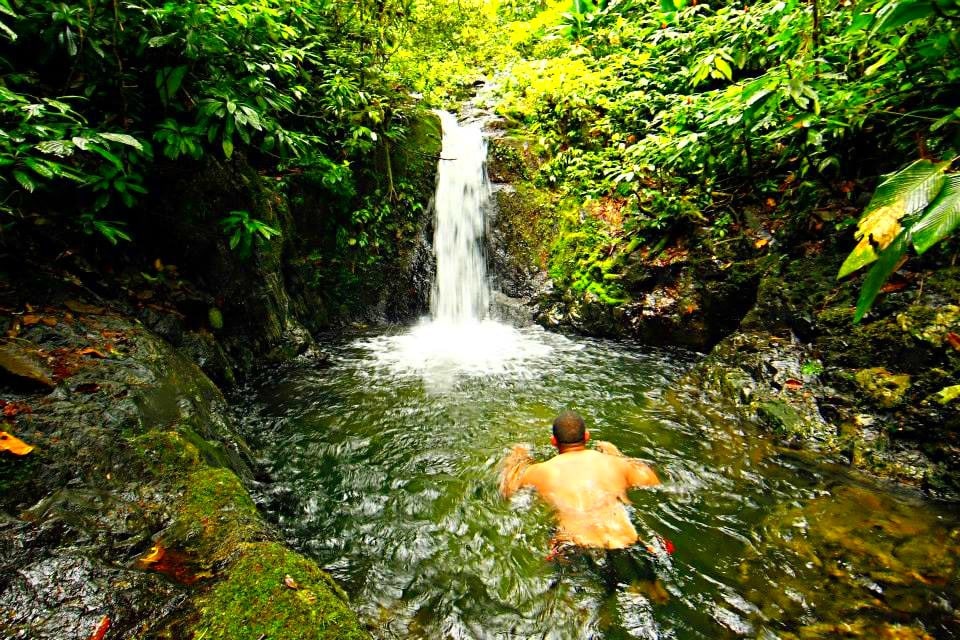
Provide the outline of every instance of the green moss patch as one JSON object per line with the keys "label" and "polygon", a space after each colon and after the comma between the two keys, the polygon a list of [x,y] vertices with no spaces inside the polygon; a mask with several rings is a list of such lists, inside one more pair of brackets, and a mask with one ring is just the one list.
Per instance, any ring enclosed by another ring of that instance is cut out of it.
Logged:
{"label": "green moss patch", "polygon": [[234,473],[225,468],[206,468],[191,473],[185,477],[186,487],[174,522],[163,535],[164,542],[169,546],[178,548],[189,554],[202,567],[210,567],[233,556],[242,543],[265,539],[268,531],[248,493]]}
{"label": "green moss patch", "polygon": [[856,382],[865,395],[880,407],[887,408],[895,407],[903,402],[904,396],[910,386],[910,376],[905,374],[894,374],[881,367],[859,370],[855,375]]}
{"label": "green moss patch", "polygon": [[344,594],[316,564],[276,542],[241,544],[239,557],[230,569],[227,577],[199,600],[200,619],[194,630],[194,637],[209,640],[256,640],[260,638],[309,640],[316,639],[361,640],[369,637],[349,607]]}
{"label": "green moss patch", "polygon": [[137,453],[143,458],[151,471],[159,474],[171,469],[183,470],[197,467],[200,463],[201,458],[198,448],[175,431],[149,431],[133,439],[132,444]]}

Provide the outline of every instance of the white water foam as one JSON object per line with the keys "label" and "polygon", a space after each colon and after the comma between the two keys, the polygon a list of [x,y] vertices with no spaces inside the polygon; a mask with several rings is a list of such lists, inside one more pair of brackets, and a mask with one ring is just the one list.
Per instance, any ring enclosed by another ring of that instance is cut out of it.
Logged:
{"label": "white water foam", "polygon": [[484,212],[491,193],[485,165],[487,146],[479,125],[460,125],[452,114],[441,112],[443,139],[437,180],[434,245],[438,269],[431,297],[431,317],[401,335],[387,335],[359,341],[357,345],[367,351],[375,362],[399,373],[419,374],[429,383],[447,387],[459,376],[504,376],[530,377],[537,374],[536,362],[544,362],[555,348],[576,350],[577,345],[559,335],[549,334],[538,327],[521,329],[489,319],[490,287],[483,248],[485,224]]}

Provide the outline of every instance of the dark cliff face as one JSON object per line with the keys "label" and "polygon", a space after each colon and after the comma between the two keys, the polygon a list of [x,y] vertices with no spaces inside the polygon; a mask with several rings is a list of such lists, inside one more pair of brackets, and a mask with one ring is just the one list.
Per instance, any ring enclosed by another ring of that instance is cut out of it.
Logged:
{"label": "dark cliff face", "polygon": [[[434,262],[430,246],[433,195],[440,142],[439,120],[431,115],[411,123],[407,143],[392,148],[389,170],[395,192],[389,191],[384,157],[372,158],[367,170],[373,177],[346,198],[332,195],[320,178],[303,173],[275,176],[262,175],[238,152],[229,163],[210,157],[200,161],[161,164],[152,179],[150,199],[129,224],[134,241],[114,248],[94,237],[88,241],[67,229],[21,225],[12,234],[0,238],[0,255],[29,269],[54,265],[135,317],[197,363],[217,384],[226,387],[236,384],[251,367],[319,351],[313,335],[352,323],[409,323],[427,311]],[[232,211],[241,211],[281,232],[278,236],[253,241],[249,256],[231,248],[221,220]],[[375,223],[382,245],[359,248],[343,241],[341,229],[351,225],[360,230]],[[385,218],[369,223],[355,223],[354,211],[375,204],[381,190],[388,202],[382,203]]]}

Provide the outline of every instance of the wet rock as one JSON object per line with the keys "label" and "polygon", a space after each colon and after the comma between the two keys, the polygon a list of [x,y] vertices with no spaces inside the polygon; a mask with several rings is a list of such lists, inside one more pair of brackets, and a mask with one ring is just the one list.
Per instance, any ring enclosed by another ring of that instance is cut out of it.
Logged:
{"label": "wet rock", "polygon": [[[213,586],[243,553],[241,546],[261,543],[276,536],[257,511],[242,482],[252,480],[250,449],[236,432],[223,394],[197,367],[140,324],[108,311],[59,322],[54,329],[31,327],[20,333],[19,343],[52,362],[57,384],[51,393],[6,387],[2,395],[31,409],[10,418],[15,431],[37,446],[29,455],[0,464],[0,637],[88,640],[106,615],[112,637],[192,637],[189,621],[197,619],[197,589]],[[168,549],[166,565],[140,562],[160,547]],[[279,621],[284,631],[270,634],[277,639],[301,637],[300,631]],[[252,601],[245,603],[250,616],[261,617],[268,602]],[[271,620],[283,620],[284,614],[270,610]],[[207,638],[234,638],[239,636],[208,634]],[[332,596],[316,587],[317,598]]]}
{"label": "wet rock", "polygon": [[793,336],[784,337],[762,332],[743,332],[735,334],[720,342],[709,355],[679,382],[678,386],[694,384],[711,393],[715,399],[731,407],[746,419],[757,422],[767,427],[779,436],[784,444],[795,446],[804,441],[828,449],[836,443],[837,427],[822,414],[816,397],[825,397],[830,393],[815,376],[804,376],[804,365],[814,360],[811,351]]}
{"label": "wet rock", "polygon": [[[960,540],[938,520],[937,514],[915,509],[911,498],[892,496],[873,489],[843,484],[830,494],[812,499],[799,506],[780,506],[763,522],[740,570],[751,601],[758,603],[767,620],[763,623],[780,637],[924,638],[949,637],[960,629],[960,621],[954,615],[960,596],[955,579],[960,561]],[[788,597],[792,594],[805,594],[801,597]]]}
{"label": "wet rock", "polygon": [[155,574],[112,566],[87,558],[81,549],[64,551],[17,569],[3,591],[0,607],[0,634],[9,639],[60,640],[67,638],[87,639],[93,635],[105,615],[110,619],[110,634],[116,637],[135,637],[157,630],[164,619],[180,605],[185,597],[183,589]]}
{"label": "wet rock", "polygon": [[880,407],[890,409],[902,403],[905,395],[910,386],[910,376],[903,374],[894,374],[881,367],[858,370],[854,375],[857,384],[862,392],[870,399]]}

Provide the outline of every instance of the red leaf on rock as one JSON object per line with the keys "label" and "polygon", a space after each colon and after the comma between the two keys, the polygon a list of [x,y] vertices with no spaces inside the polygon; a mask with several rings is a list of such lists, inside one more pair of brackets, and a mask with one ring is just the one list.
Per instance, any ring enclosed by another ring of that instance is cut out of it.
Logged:
{"label": "red leaf on rock", "polygon": [[948,332],[946,336],[947,341],[955,350],[960,351],[960,336],[953,332]]}
{"label": "red leaf on rock", "polygon": [[896,282],[889,282],[882,286],[880,290],[883,293],[888,293],[898,291],[904,289],[907,285],[906,281],[900,281]]}
{"label": "red leaf on rock", "polygon": [[20,402],[7,402],[0,399],[0,408],[4,417],[14,417],[20,414],[31,413],[32,411],[28,404]]}
{"label": "red leaf on rock", "polygon": [[104,616],[101,620],[97,628],[89,638],[89,640],[103,640],[106,634],[110,627],[110,619],[108,616]]}

